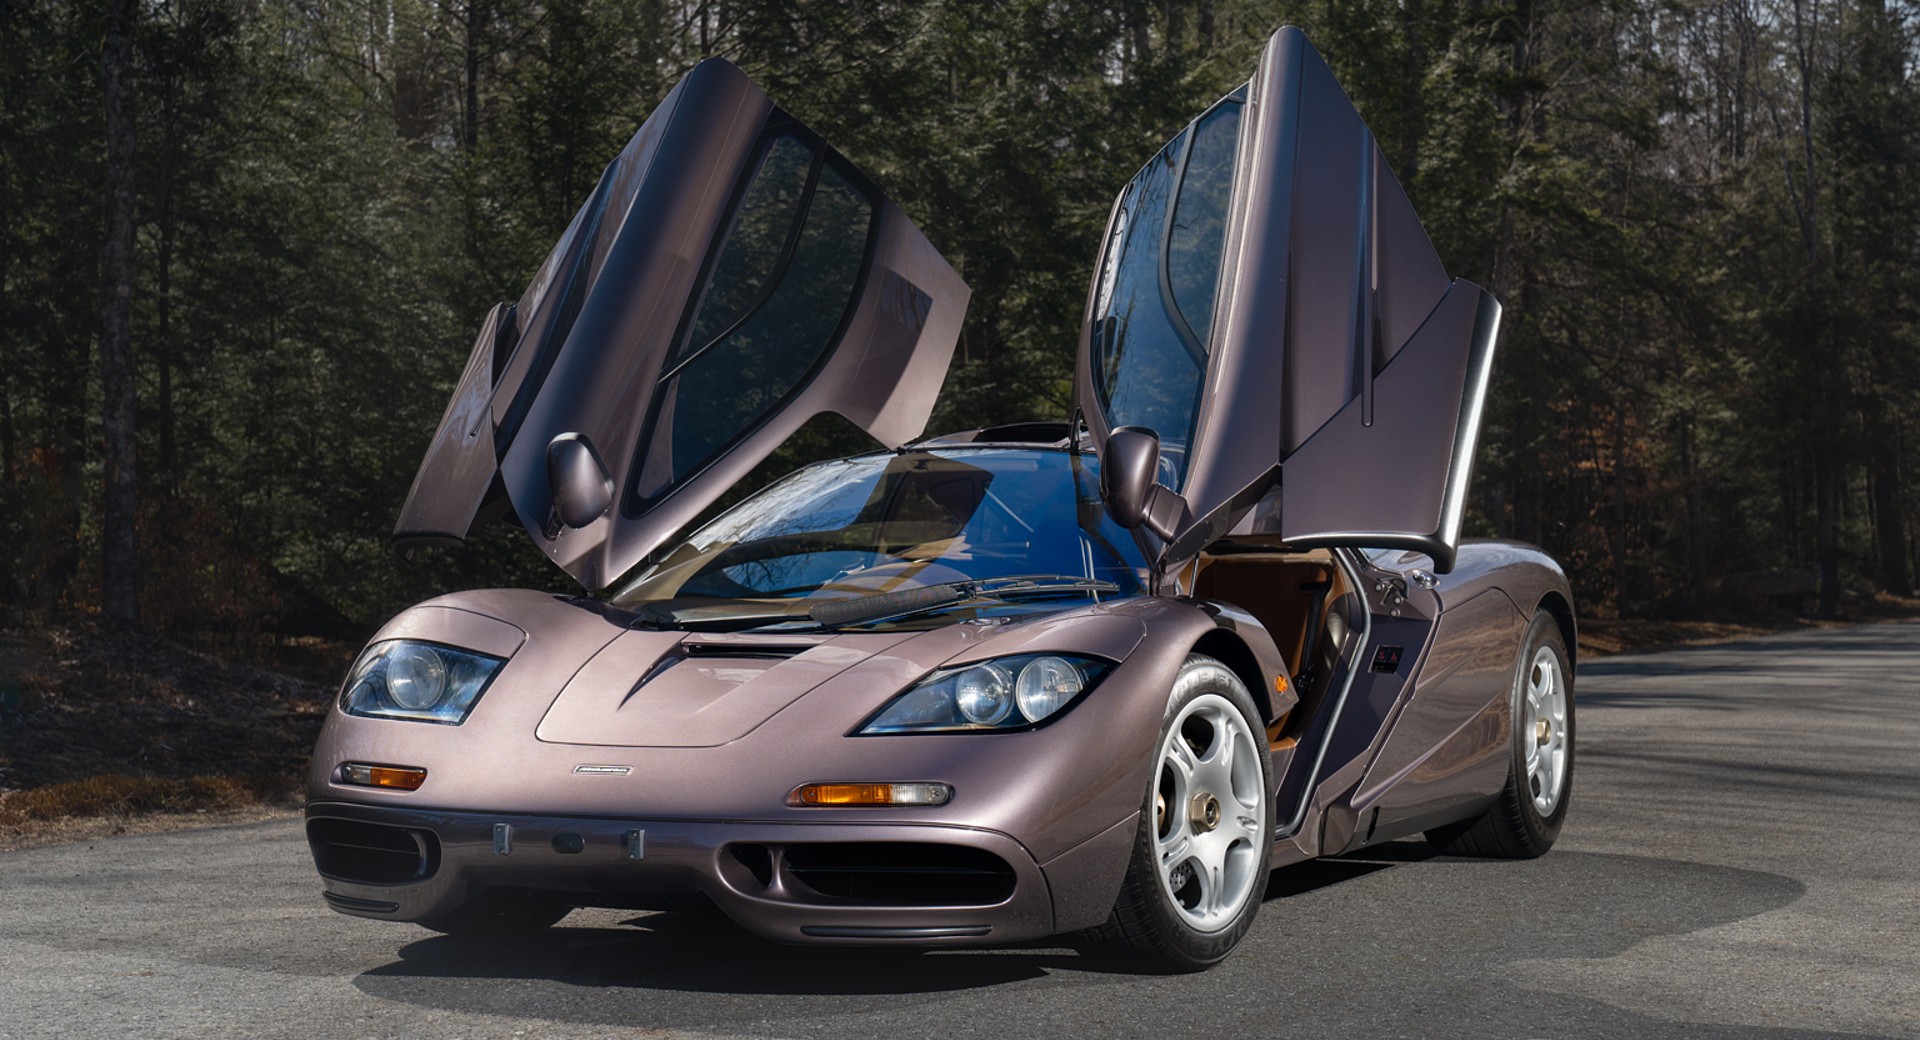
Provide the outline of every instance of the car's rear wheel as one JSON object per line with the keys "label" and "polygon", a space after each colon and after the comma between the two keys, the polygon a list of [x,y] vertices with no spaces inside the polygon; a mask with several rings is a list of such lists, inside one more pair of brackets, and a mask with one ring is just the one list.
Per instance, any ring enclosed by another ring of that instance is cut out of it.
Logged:
{"label": "car's rear wheel", "polygon": [[1231,670],[1211,658],[1197,655],[1188,658],[1174,684],[1155,746],[1153,775],[1121,893],[1107,922],[1092,932],[1100,947],[1148,969],[1193,972],[1218,962],[1230,953],[1249,929],[1265,891],[1273,838],[1271,765],[1258,712],[1248,691]]}
{"label": "car's rear wheel", "polygon": [[1427,832],[1428,841],[1438,850],[1456,854],[1497,858],[1534,858],[1547,852],[1562,830],[1570,798],[1575,745],[1573,673],[1563,636],[1554,618],[1544,610],[1535,616],[1524,643],[1511,693],[1511,748],[1508,781],[1494,805],[1478,818]]}
{"label": "car's rear wheel", "polygon": [[419,920],[419,925],[445,934],[464,937],[505,937],[541,931],[555,924],[571,911],[571,906],[521,896],[496,893],[476,897],[444,914]]}

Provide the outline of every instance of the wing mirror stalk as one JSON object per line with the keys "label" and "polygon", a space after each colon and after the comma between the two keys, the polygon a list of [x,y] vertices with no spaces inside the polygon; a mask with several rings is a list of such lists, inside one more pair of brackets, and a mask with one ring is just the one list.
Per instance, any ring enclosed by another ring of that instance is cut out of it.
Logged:
{"label": "wing mirror stalk", "polygon": [[605,465],[587,437],[577,433],[565,433],[554,438],[547,447],[548,476],[553,505],[544,529],[545,537],[551,540],[558,536],[562,528],[583,528],[607,513],[613,502],[614,487]]}
{"label": "wing mirror stalk", "polygon": [[1177,493],[1156,481],[1161,444],[1156,432],[1144,427],[1129,426],[1116,428],[1108,436],[1102,452],[1101,471],[1102,490],[1109,514],[1119,526],[1130,531],[1144,527],[1164,542],[1171,541],[1187,513],[1187,502]]}

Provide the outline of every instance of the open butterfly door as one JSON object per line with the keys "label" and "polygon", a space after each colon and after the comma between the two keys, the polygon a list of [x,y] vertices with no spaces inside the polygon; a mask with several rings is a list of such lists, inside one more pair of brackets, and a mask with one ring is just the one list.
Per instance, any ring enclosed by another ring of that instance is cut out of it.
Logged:
{"label": "open butterfly door", "polygon": [[1299,30],[1287,26],[1272,36],[1253,79],[1188,125],[1129,184],[1116,202],[1088,301],[1076,380],[1076,401],[1097,446],[1119,427],[1140,427],[1158,434],[1160,493],[1151,527],[1164,537],[1163,568],[1173,568],[1224,535],[1275,537],[1296,548],[1348,545],[1410,548],[1430,554],[1442,572],[1453,564],[1501,307],[1485,289],[1448,275],[1372,136],[1320,56]]}
{"label": "open butterfly door", "polygon": [[608,169],[518,302],[490,313],[415,480],[393,537],[401,549],[464,539],[477,523],[503,516],[516,519],[551,558],[592,592],[605,589],[735,484],[808,419],[826,411],[841,414],[890,447],[921,434],[950,361],[969,296],[968,288],[906,217],[818,136],[780,110],[736,67],[716,58],[696,65],[651,115]]}

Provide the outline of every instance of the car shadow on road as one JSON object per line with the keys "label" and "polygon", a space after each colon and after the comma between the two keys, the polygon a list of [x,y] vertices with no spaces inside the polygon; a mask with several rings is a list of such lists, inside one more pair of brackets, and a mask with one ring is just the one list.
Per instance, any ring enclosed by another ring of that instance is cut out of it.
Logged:
{"label": "car shadow on road", "polygon": [[399,949],[399,962],[369,971],[363,977],[546,979],[577,987],[627,987],[720,994],[800,995],[892,995],[974,989],[1037,977],[1080,956],[1070,949],[1014,948],[1003,956],[981,957],[912,949],[814,948],[778,945],[748,933],[714,910],[650,913],[617,921],[604,913],[586,927],[565,925],[535,935],[494,941],[434,935]]}
{"label": "car shadow on road", "polygon": [[[394,961],[359,974],[353,984],[369,996],[437,1009],[569,1022],[737,1033],[849,1037],[920,1034],[931,1019],[996,1021],[1023,1008],[1074,1006],[1098,1011],[1107,1035],[1162,1035],[1192,1024],[1173,1010],[1211,1001],[1245,1020],[1220,1023],[1220,1031],[1263,1031],[1262,997],[1283,976],[1285,992],[1344,992],[1390,965],[1395,988],[1439,996],[1470,1020],[1512,1005],[1514,965],[1545,959],[1607,960],[1651,939],[1712,928],[1784,907],[1805,893],[1795,879],[1750,870],[1633,855],[1562,852],[1524,863],[1436,856],[1420,841],[1402,841],[1274,872],[1262,915],[1236,955],[1201,976],[1133,975],[1053,941],[999,949],[931,951],[786,947],[760,940],[712,910],[646,914],[583,910],[548,932],[511,941],[479,942],[436,936],[405,944]],[[1650,1019],[1564,993],[1529,996],[1529,1015],[1541,1019],[1514,1035],[1549,1035],[1557,1015],[1576,1014],[1625,1035],[1745,1038],[1769,1035],[1756,1030]],[[1425,1003],[1402,1004],[1375,993],[1362,1016],[1386,1032],[1424,1033]],[[1354,1007],[1289,1004],[1324,1018],[1324,1030],[1303,1021],[1301,1035],[1344,1034]]]}
{"label": "car shadow on road", "polygon": [[1398,866],[1426,861],[1438,855],[1422,840],[1404,840],[1385,843],[1338,857],[1308,861],[1273,871],[1270,876],[1266,896],[1267,902],[1299,896],[1348,882]]}
{"label": "car shadow on road", "polygon": [[[496,940],[431,936],[401,947],[398,962],[368,971],[364,977],[543,979],[584,987],[635,986],[653,989],[742,994],[878,995],[971,990],[1041,977],[1057,969],[1100,974],[1133,975],[1138,968],[1067,944],[1063,937],[987,950],[944,950],[796,947],[772,943],[747,932],[709,905],[694,909],[626,916],[600,911],[578,912],[560,927],[527,936]],[[1419,862],[1433,855],[1422,842],[1395,842],[1349,856],[1297,864],[1271,872],[1265,901],[1270,904],[1332,887],[1402,864]]]}

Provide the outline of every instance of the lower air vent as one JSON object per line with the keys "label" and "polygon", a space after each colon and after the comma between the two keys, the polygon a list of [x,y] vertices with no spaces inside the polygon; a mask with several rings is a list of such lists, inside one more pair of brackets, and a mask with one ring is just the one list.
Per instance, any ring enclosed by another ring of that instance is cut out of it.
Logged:
{"label": "lower air vent", "polygon": [[1015,876],[1011,866],[990,852],[963,846],[926,843],[861,842],[786,845],[783,862],[788,875],[805,888],[827,897],[874,904],[929,906],[943,905],[988,905],[1002,902],[1014,892]]}
{"label": "lower air vent", "polygon": [[438,867],[439,844],[432,832],[343,819],[317,818],[307,821],[307,835],[317,868],[322,875],[341,880],[366,884],[398,884],[422,880],[432,875]]}
{"label": "lower air vent", "polygon": [[771,885],[773,876],[773,864],[772,851],[768,846],[759,844],[736,844],[728,847],[734,858],[744,866],[762,888]]}
{"label": "lower air vent", "polygon": [[332,892],[323,892],[323,896],[328,904],[338,910],[350,913],[379,913],[383,914],[394,913],[400,909],[397,902],[365,899],[347,896]]}

